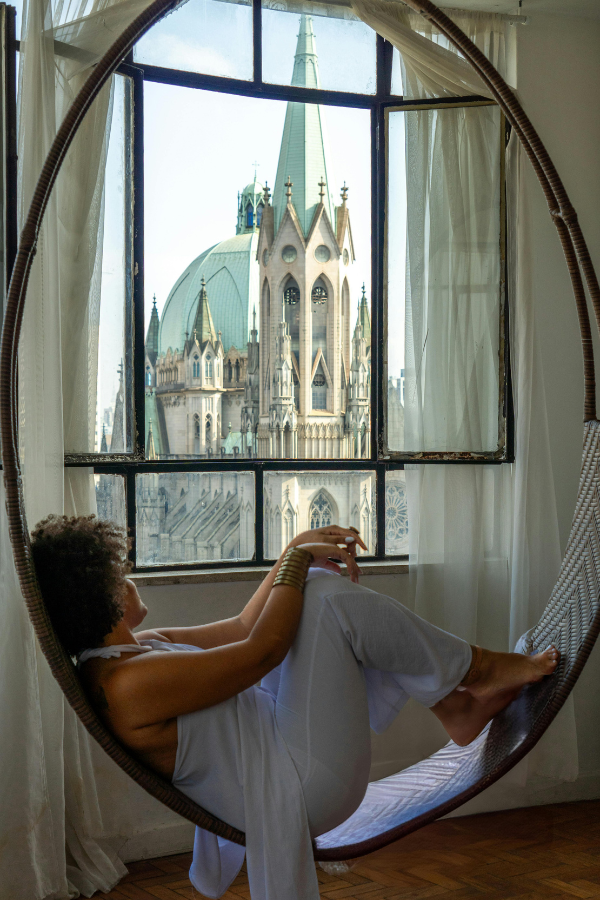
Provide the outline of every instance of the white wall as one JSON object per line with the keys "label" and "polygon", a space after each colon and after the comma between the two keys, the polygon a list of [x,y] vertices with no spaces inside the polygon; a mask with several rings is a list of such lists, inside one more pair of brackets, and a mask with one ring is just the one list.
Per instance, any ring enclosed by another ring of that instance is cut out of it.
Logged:
{"label": "white wall", "polygon": [[[600,270],[600,108],[597,97],[600,84],[600,21],[532,13],[528,25],[518,29],[518,82],[520,99],[552,156],[577,211],[596,264]],[[551,448],[562,546],[566,544],[577,488],[582,437],[582,371],[576,315],[570,293],[569,279],[554,226],[546,210],[544,198],[533,176],[528,186],[535,224],[533,272],[544,376],[551,423]],[[579,777],[575,782],[558,786],[539,780],[534,788],[522,789],[518,770],[461,809],[461,813],[600,796],[600,705],[595,688],[600,678],[600,649],[596,648],[574,692],[579,751]],[[141,588],[141,593],[150,610],[147,626],[200,623],[235,614],[254,591],[253,583],[182,585]],[[445,742],[444,733],[426,710],[415,708],[400,717],[386,734],[373,740],[373,777],[380,777],[429,754]],[[178,850],[190,845],[192,829],[178,820],[155,811],[147,817],[152,829],[129,841],[122,851],[125,860]],[[410,604],[408,576],[366,576],[364,585]]]}

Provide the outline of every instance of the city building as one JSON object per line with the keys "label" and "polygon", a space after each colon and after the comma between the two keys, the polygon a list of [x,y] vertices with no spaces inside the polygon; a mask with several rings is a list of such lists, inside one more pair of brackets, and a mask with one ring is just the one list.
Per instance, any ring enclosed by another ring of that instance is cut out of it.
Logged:
{"label": "city building", "polygon": [[[273,193],[256,179],[238,193],[235,235],[201,252],[174,283],[160,316],[154,299],[145,346],[146,454],[149,459],[231,459],[239,456],[278,459],[370,459],[371,322],[365,286],[353,307],[350,275],[355,259],[347,185],[332,184],[332,167],[325,136],[323,108],[318,105],[288,102]],[[138,477],[137,559],[140,565],[251,558],[253,554],[254,489],[251,474],[166,473]],[[372,550],[375,542],[375,483],[370,471],[266,473],[263,512],[265,557],[276,558],[287,542],[302,530],[338,522],[357,527]],[[318,59],[311,16],[301,15],[291,84],[319,87]],[[99,486],[103,505],[109,506],[105,484]],[[393,486],[396,513],[402,484]]]}

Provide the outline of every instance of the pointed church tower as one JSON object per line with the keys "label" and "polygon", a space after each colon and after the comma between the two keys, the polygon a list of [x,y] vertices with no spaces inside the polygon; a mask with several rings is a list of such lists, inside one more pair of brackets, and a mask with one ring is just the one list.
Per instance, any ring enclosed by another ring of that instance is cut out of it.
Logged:
{"label": "pointed church tower", "polygon": [[242,435],[246,435],[246,451],[250,450],[249,456],[256,457],[257,453],[257,431],[259,419],[260,374],[259,367],[259,352],[258,331],[256,325],[256,309],[253,309],[253,326],[251,330],[250,340],[247,345],[248,360],[244,390],[244,403],[242,411],[241,424]]}
{"label": "pointed church tower", "polygon": [[[317,207],[322,199],[330,222],[334,223],[334,203],[328,187],[325,196],[320,196],[319,181],[323,178],[327,186],[332,180],[332,172],[327,153],[323,110],[319,105],[290,102],[287,107],[282,141],[272,202],[275,215],[275,230],[280,226],[287,205],[286,181],[291,180],[294,187],[293,202],[304,236],[308,234]],[[291,85],[318,89],[320,85],[315,37],[311,16],[301,15]]]}
{"label": "pointed church tower", "polygon": [[[332,193],[332,171],[326,147],[324,111],[319,105],[288,102],[273,196],[266,189],[258,249],[260,269],[260,423],[258,431],[258,455],[281,457],[283,445],[296,458],[346,458],[344,419],[350,361],[349,292],[347,272],[354,259],[346,186],[342,190],[342,205],[336,208]],[[291,84],[309,87],[320,87],[315,37],[311,16],[301,15]],[[291,382],[290,407],[286,420],[298,433],[283,442],[274,436],[273,429],[281,429],[282,418],[284,350],[288,345]]]}
{"label": "pointed church tower", "polygon": [[156,294],[153,297],[153,304],[150,321],[147,333],[145,345],[145,350],[147,355],[151,361],[152,366],[154,366],[158,355],[159,341],[159,329],[160,325],[156,302]]}
{"label": "pointed church tower", "polygon": [[349,458],[368,458],[370,454],[370,387],[371,331],[370,318],[364,283],[358,307],[357,319],[352,342],[352,360],[348,388],[348,399],[345,422]]}
{"label": "pointed church tower", "polygon": [[110,451],[112,453],[125,451],[125,416],[124,405],[123,362],[121,361],[119,368],[119,385],[116,397]]}
{"label": "pointed church tower", "polygon": [[193,335],[201,347],[206,341],[210,341],[215,347],[217,343],[217,337],[208,300],[205,280],[202,276],[198,304],[193,329]]}

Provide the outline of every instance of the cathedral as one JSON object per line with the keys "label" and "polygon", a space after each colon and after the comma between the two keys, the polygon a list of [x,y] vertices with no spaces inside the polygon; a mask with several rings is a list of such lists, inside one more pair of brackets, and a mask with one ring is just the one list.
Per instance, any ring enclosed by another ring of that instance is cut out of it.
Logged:
{"label": "cathedral", "polygon": [[[184,271],[171,290],[160,318],[154,302],[146,340],[146,448],[148,458],[237,457],[320,459],[357,459],[370,457],[370,317],[364,286],[355,327],[351,329],[352,304],[349,275],[355,260],[347,187],[344,183],[336,206],[324,133],[323,110],[319,105],[290,102],[287,107],[273,194],[255,178],[238,196],[236,235],[204,251]],[[291,84],[319,87],[318,63],[311,17],[302,15]]]}
{"label": "cathedral", "polygon": [[[154,300],[145,346],[146,455],[148,459],[212,458],[329,459],[368,459],[370,455],[370,385],[371,323],[365,287],[357,301],[356,323],[349,276],[355,260],[347,185],[340,186],[337,205],[325,141],[323,111],[319,105],[288,102],[273,193],[256,178],[238,194],[236,234],[201,253],[174,283],[160,317]],[[139,566],[252,558],[254,551],[254,505],[252,473],[167,473],[137,476],[137,561]],[[265,472],[263,506],[265,558],[276,558],[289,540],[300,531],[337,522],[358,527],[373,553],[375,541],[375,480],[372,471],[304,472]],[[318,88],[320,84],[312,18],[301,15],[292,84]]]}

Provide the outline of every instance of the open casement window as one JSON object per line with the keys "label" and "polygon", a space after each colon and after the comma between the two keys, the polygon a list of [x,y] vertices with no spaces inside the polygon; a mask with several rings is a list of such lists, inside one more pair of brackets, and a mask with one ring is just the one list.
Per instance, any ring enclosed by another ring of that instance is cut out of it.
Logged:
{"label": "open casement window", "polygon": [[[86,241],[93,273],[87,302],[97,313],[97,336],[86,344],[87,408],[91,426],[74,441],[65,427],[66,466],[93,465],[98,514],[128,525],[135,568],[259,565],[276,558],[294,534],[330,521],[359,528],[372,559],[407,558],[409,525],[404,461],[501,462],[510,459],[505,327],[503,199],[503,123],[496,107],[480,97],[434,97],[421,107],[403,99],[392,47],[339,0],[327,4],[304,0],[189,0],[142,37],[114,76],[105,130],[96,148],[98,199],[89,208],[98,217],[94,242]],[[73,57],[85,18],[72,31],[62,19],[54,43],[57,70]],[[129,4],[118,3],[93,13],[121,28]]]}
{"label": "open casement window", "polygon": [[504,120],[497,106],[488,102],[462,105],[391,108],[386,110],[387,139],[386,328],[387,355],[383,451],[386,457],[401,459],[478,459],[501,460],[507,457],[506,422],[505,262],[504,229]]}

